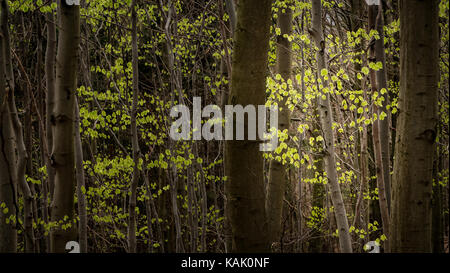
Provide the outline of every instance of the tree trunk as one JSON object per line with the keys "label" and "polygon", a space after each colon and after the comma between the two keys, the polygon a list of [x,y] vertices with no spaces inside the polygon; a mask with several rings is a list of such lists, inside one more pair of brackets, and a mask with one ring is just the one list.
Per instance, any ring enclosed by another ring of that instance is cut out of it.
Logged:
{"label": "tree trunk", "polygon": [[72,224],[64,229],[60,225],[51,231],[51,252],[65,252],[65,246],[68,241],[73,241],[76,237],[76,232],[72,222],[74,218],[74,195],[76,182],[75,177],[74,150],[74,106],[75,100],[78,48],[80,36],[79,17],[79,6],[75,5],[68,6],[66,2],[61,0],[58,5],[59,19],[59,29],[58,46],[56,66],[56,75],[55,106],[51,118],[53,133],[53,143],[51,159],[55,172],[54,198],[52,203],[51,212],[51,218],[52,222],[62,221],[66,224]]}
{"label": "tree trunk", "polygon": [[[225,184],[227,203],[227,215],[230,221],[232,232],[232,252],[264,252],[269,250],[267,234],[267,225],[265,211],[265,201],[263,171],[263,160],[258,141],[241,140],[243,141],[226,141],[225,165],[227,180]],[[240,104],[244,107],[248,105],[265,105],[265,94],[266,74],[268,59],[269,35],[271,12],[271,0],[247,0],[238,2],[237,9],[237,23],[234,38],[234,45],[232,73],[232,87],[228,103],[234,105]],[[233,120],[233,126],[237,123]]]}
{"label": "tree trunk", "polygon": [[22,123],[19,118],[15,102],[15,81],[13,73],[10,42],[8,24],[8,9],[7,2],[4,0],[2,2],[2,14],[1,21],[3,38],[3,47],[5,55],[6,71],[6,77],[9,87],[10,92],[8,99],[10,113],[14,134],[15,149],[14,153],[17,153],[17,157],[14,163],[16,165],[15,172],[16,170],[15,177],[20,188],[23,197],[24,217],[23,226],[24,224],[25,252],[30,253],[34,252],[34,237],[32,225],[33,217],[32,205],[33,200],[30,188],[26,181],[25,174],[28,157],[28,153],[25,146]]}
{"label": "tree trunk", "polygon": [[[267,190],[266,209],[268,225],[268,236],[271,243],[278,240],[280,235],[282,215],[283,201],[285,194],[285,189],[289,179],[287,173],[287,166],[276,160],[272,160],[270,164],[270,176]],[[277,54],[276,73],[280,74],[284,82],[287,82],[291,77],[291,44],[287,38],[282,35],[291,35],[292,29],[292,11],[289,6],[284,13],[280,12],[285,9],[279,9],[280,11],[278,15],[278,25],[282,33],[277,37],[278,41],[277,46]],[[290,111],[286,105],[287,96],[279,95],[283,98],[279,101],[277,101],[280,111],[279,110],[278,130],[282,132],[285,130],[289,130],[290,124]],[[288,84],[287,90],[288,92],[289,85]]]}
{"label": "tree trunk", "polygon": [[15,138],[16,148],[18,157],[17,160],[17,167],[16,172],[17,181],[21,191],[23,197],[24,215],[24,222],[23,220],[24,228],[25,246],[25,250],[27,253],[31,253],[35,251],[34,242],[34,234],[32,225],[33,221],[33,200],[31,191],[25,177],[26,165],[28,160],[28,156],[24,141],[23,132],[23,128],[18,116],[18,112],[15,105],[14,97],[11,91],[11,95],[9,101],[12,117],[11,115]]}
{"label": "tree trunk", "polygon": [[[358,167],[359,165],[360,174],[356,176],[360,183],[358,193],[358,197],[356,200],[353,226],[358,229],[364,227],[366,224],[364,220],[366,216],[364,202],[364,192],[366,191],[368,174],[367,139],[367,127],[363,125],[362,131],[358,131],[357,133],[359,141],[359,149],[360,153],[355,153],[355,162]],[[357,32],[363,22],[360,19],[364,10],[361,0],[349,0],[349,4],[351,5],[351,14],[354,15],[349,17],[350,21],[350,27],[351,31]],[[362,81],[355,76],[353,90],[359,90],[363,89],[363,97],[367,102],[367,92],[362,86]],[[361,71],[361,63],[355,61],[353,64],[355,71]],[[354,113],[354,120],[357,124],[357,111],[355,108]],[[362,59],[361,54],[357,54],[354,58]],[[358,234],[355,233],[355,239],[360,241]],[[363,115],[366,119],[368,114],[364,111]],[[364,43],[359,46],[364,48]],[[357,50],[356,46],[354,50]]]}
{"label": "tree trunk", "polygon": [[7,10],[6,1],[1,1],[0,32],[0,121],[2,126],[0,128],[0,252],[4,253],[17,251],[17,231],[14,223],[10,220],[10,216],[16,215],[16,176],[14,142],[14,135],[10,111],[8,102],[8,98],[11,94],[10,88],[7,88],[5,75],[6,73],[6,65],[5,61],[7,57],[4,50],[6,42],[6,38],[3,32],[6,21]]}
{"label": "tree trunk", "polygon": [[[337,175],[335,159],[334,138],[332,128],[333,119],[329,93],[325,93],[325,100],[323,100],[321,95],[318,95],[318,103],[320,119],[325,145],[325,154],[324,158],[326,167],[327,176],[330,184],[331,196],[332,201],[335,211],[336,224],[338,229],[340,249],[341,252],[350,253],[352,252],[351,238],[350,236],[347,215],[340,188]],[[321,75],[322,69],[327,69],[326,65],[325,42],[323,37],[322,22],[322,15],[321,0],[312,0],[312,28],[311,33],[316,45],[320,49],[317,53],[318,75]],[[327,82],[321,76],[323,87],[327,86]],[[318,90],[320,93],[322,90]]]}
{"label": "tree trunk", "polygon": [[87,223],[86,200],[85,194],[83,191],[83,187],[85,190],[85,179],[83,163],[83,155],[82,142],[80,134],[80,118],[78,100],[77,98],[75,101],[75,120],[74,124],[75,138],[75,156],[76,166],[77,192],[78,208],[79,224],[78,229],[80,249],[80,253],[87,253]]}
{"label": "tree trunk", "polygon": [[[383,168],[384,185],[388,211],[390,209],[391,199],[391,177],[390,172],[391,168],[390,149],[390,126],[391,114],[386,107],[389,103],[387,76],[387,71],[385,58],[384,35],[384,22],[382,1],[380,1],[380,5],[378,5],[378,10],[376,16],[375,28],[378,33],[380,38],[374,42],[376,62],[382,62],[382,68],[376,71],[376,78],[378,94],[384,98],[382,105],[377,112],[378,118],[383,111],[387,116],[383,119],[378,121],[380,139],[381,157]],[[382,88],[387,92],[381,93]]]}
{"label": "tree trunk", "polygon": [[[373,121],[372,128],[373,147],[374,151],[375,165],[377,181],[379,203],[382,221],[383,231],[384,235],[389,238],[389,217],[388,204],[386,196],[384,176],[384,164],[383,164],[380,129],[380,113],[376,101],[372,101],[372,109],[373,114],[377,114],[377,119]],[[376,28],[377,14],[381,15],[376,11],[379,10],[377,5],[370,5],[368,18],[369,31]],[[377,76],[376,71],[370,68],[370,78],[372,95],[376,93],[378,89],[377,86]],[[375,62],[376,58],[375,53],[376,42],[370,44],[369,49],[369,62]],[[384,251],[389,253],[389,239],[384,242]]]}
{"label": "tree trunk", "polygon": [[[45,135],[46,141],[41,141],[48,147],[44,147],[45,152],[44,153],[45,163],[47,174],[47,181],[43,183],[43,200],[41,201],[43,221],[47,224],[49,220],[49,213],[48,200],[51,200],[53,196],[55,174],[47,151],[52,151],[52,134],[51,116],[53,112],[55,91],[55,68],[56,34],[53,11],[46,14],[47,25],[47,40],[45,58],[46,95],[45,102],[46,100],[45,107],[46,111],[45,120]],[[44,246],[45,252],[49,252],[50,240],[49,236],[44,236],[45,243]]]}
{"label": "tree trunk", "polygon": [[[0,222],[0,252],[16,252],[17,250],[17,216],[17,197],[18,171],[24,174],[26,161],[24,157],[26,153],[23,146],[17,147],[22,149],[19,152],[19,163],[17,160],[15,148],[17,127],[16,115],[17,111],[14,102],[14,79],[12,70],[11,49],[9,39],[8,14],[9,13],[7,1],[2,0],[0,4],[1,5],[0,28],[0,119],[2,126],[0,130]],[[30,201],[24,193],[25,200],[24,207],[26,216],[31,210]],[[28,228],[30,219],[26,217],[25,219]],[[27,228],[26,234],[30,240],[29,233]],[[22,188],[23,186],[23,181],[19,181]],[[11,217],[16,217],[15,222]],[[27,241],[28,247],[31,241]],[[23,145],[23,134],[21,144]],[[20,166],[16,167],[18,162]]]}
{"label": "tree trunk", "polygon": [[[221,24],[221,31],[223,47],[225,55],[222,59],[221,65],[222,75],[228,80],[228,84],[224,86],[222,93],[221,100],[221,108],[224,112],[225,106],[228,102],[229,98],[229,94],[231,87],[231,80],[230,78],[232,69],[231,64],[231,57],[228,51],[228,44],[227,42],[228,36],[223,25],[225,24]],[[230,19],[230,33],[233,38],[236,26],[236,12],[234,2],[234,0],[225,0],[225,2],[227,13]],[[229,222],[230,218],[225,215],[224,225],[224,229],[225,251],[227,253],[231,252],[232,246],[232,235],[231,226]],[[220,15],[223,19],[224,12],[223,9],[222,0],[220,3]],[[225,214],[228,212],[227,208],[227,201],[225,198],[224,203],[224,208]],[[221,149],[225,149],[225,145],[223,145]]]}
{"label": "tree trunk", "polygon": [[437,118],[438,82],[438,58],[439,48],[438,25],[438,1],[402,0],[400,4],[400,53],[400,72],[401,76],[399,102],[399,114],[397,124],[397,140],[396,138],[392,199],[391,240],[391,252],[431,252],[431,230],[432,217],[431,205],[433,158],[435,143]]}
{"label": "tree trunk", "polygon": [[[364,202],[364,194],[366,190],[367,186],[368,169],[367,150],[367,129],[365,126],[362,131],[362,134],[360,138],[361,145],[360,152],[360,172],[361,170],[360,179],[360,184],[359,193],[357,201],[355,208],[355,216],[353,226],[358,229],[363,227],[364,221],[360,221],[365,218],[365,213],[360,213],[364,208],[363,204]],[[368,97],[364,94],[365,99]]]}
{"label": "tree trunk", "polygon": [[0,88],[1,92],[0,99],[0,115],[2,126],[0,130],[0,202],[0,252],[4,253],[9,252],[16,252],[17,244],[17,233],[15,225],[9,218],[12,215],[16,215],[15,200],[16,190],[15,167],[13,163],[15,159],[14,154],[14,138],[12,125],[10,116],[9,105],[3,100],[6,98],[5,93],[4,77],[0,77]]}
{"label": "tree trunk", "polygon": [[442,168],[442,159],[438,149],[437,149],[433,172],[432,209],[432,253],[444,253],[444,230],[443,219],[442,188],[440,181],[439,173]]}
{"label": "tree trunk", "polygon": [[[53,137],[51,119],[55,102],[55,67],[56,45],[57,44],[56,39],[55,18],[53,12],[50,12],[46,14],[47,20],[47,38],[45,62],[45,71],[47,91],[46,94],[46,125],[47,151],[52,151],[53,142]],[[50,160],[46,155],[46,166],[47,170],[48,180],[47,184],[51,199],[53,198],[54,184],[55,175],[53,167],[52,168]]]}
{"label": "tree trunk", "polygon": [[136,121],[136,117],[139,92],[138,85],[138,58],[137,35],[137,25],[136,4],[136,0],[132,0],[131,7],[132,33],[131,32],[132,40],[132,58],[133,80],[133,98],[131,114],[132,151],[132,155],[134,164],[131,184],[130,187],[129,213],[128,234],[128,253],[136,253],[136,214],[135,210],[136,206],[136,195],[139,176],[139,170],[138,168],[140,152],[138,141],[138,133]]}
{"label": "tree trunk", "polygon": [[228,16],[229,16],[231,32],[233,35],[235,30],[237,22],[236,21],[236,12],[235,7],[234,0],[225,0],[225,4]]}

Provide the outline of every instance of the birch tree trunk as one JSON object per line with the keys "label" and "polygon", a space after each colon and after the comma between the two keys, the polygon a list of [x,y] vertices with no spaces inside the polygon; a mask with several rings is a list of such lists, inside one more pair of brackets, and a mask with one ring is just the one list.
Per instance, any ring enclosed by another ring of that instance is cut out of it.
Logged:
{"label": "birch tree trunk", "polygon": [[[283,200],[284,198],[286,185],[289,180],[286,167],[280,161],[272,160],[270,167],[270,176],[267,190],[266,209],[268,223],[269,237],[271,243],[275,241],[279,238],[281,227]],[[282,32],[277,38],[277,54],[276,73],[280,74],[284,82],[287,82],[291,77],[291,44],[287,38],[282,35],[291,35],[292,29],[292,11],[289,6],[287,9],[279,9],[280,11],[278,15],[278,26]],[[282,98],[280,101],[277,101],[279,108],[278,130],[282,132],[285,130],[289,130],[290,124],[290,110],[286,107],[287,96],[280,94]],[[280,12],[284,10],[286,12]]]}
{"label": "birch tree trunk", "polygon": [[[264,252],[268,251],[267,225],[265,211],[265,199],[263,173],[263,159],[259,147],[260,142],[243,140],[241,141],[226,141],[225,156],[225,167],[227,179],[225,187],[227,202],[227,215],[230,221],[232,232],[232,252]],[[248,105],[265,105],[265,92],[266,74],[268,59],[269,36],[271,12],[271,0],[240,0],[237,6],[237,22],[234,37],[234,44],[231,91],[229,98],[229,104],[234,105],[240,104],[244,107]]]}
{"label": "birch tree trunk", "polygon": [[[339,238],[340,252],[351,253],[352,249],[351,240],[345,206],[340,189],[336,168],[334,142],[334,138],[332,128],[333,116],[330,101],[330,97],[329,92],[325,94],[325,100],[323,100],[321,95],[318,96],[318,102],[320,121],[322,128],[325,147],[325,154],[324,158],[325,162],[327,175],[330,185],[332,203],[334,207],[336,222],[338,230]],[[322,15],[321,0],[312,0],[312,28],[310,31],[316,45],[319,49],[317,56],[318,75],[321,75],[321,71],[327,68],[326,64],[325,43],[323,36],[322,23]],[[321,77],[322,83],[325,88],[327,86],[327,82]]]}
{"label": "birch tree trunk", "polygon": [[397,122],[397,134],[395,152],[392,199],[391,232],[391,252],[431,252],[432,212],[431,206],[432,184],[433,158],[435,143],[437,121],[439,44],[438,27],[438,1],[402,0],[400,4],[400,53],[400,75],[399,114]]}
{"label": "birch tree trunk", "polygon": [[58,4],[59,24],[59,29],[56,70],[55,106],[51,116],[51,120],[53,132],[53,143],[51,159],[51,163],[55,170],[55,183],[53,200],[51,210],[51,218],[52,222],[63,220],[64,223],[71,223],[71,226],[64,229],[60,226],[51,231],[51,252],[65,252],[65,246],[68,241],[73,241],[76,237],[76,232],[72,222],[74,217],[74,195],[76,182],[75,175],[74,152],[74,106],[75,100],[78,48],[80,36],[79,17],[79,6],[75,5],[68,6],[65,1],[61,0]]}

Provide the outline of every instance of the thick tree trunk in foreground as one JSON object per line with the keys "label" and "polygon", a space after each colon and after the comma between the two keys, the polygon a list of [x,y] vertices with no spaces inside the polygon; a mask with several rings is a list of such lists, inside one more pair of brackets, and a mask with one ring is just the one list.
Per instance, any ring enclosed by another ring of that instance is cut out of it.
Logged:
{"label": "thick tree trunk in foreground", "polygon": [[[325,101],[320,93],[317,98],[318,102],[319,112],[325,146],[325,154],[324,158],[326,165],[327,176],[330,184],[331,197],[334,208],[339,237],[340,251],[346,253],[351,253],[352,249],[351,240],[345,206],[340,189],[336,168],[334,142],[334,138],[332,128],[333,117],[329,93],[325,93]],[[317,55],[318,75],[321,75],[321,71],[328,68],[326,67],[325,41],[323,37],[322,22],[322,15],[321,0],[312,0],[312,28],[311,33],[316,45],[319,49]],[[321,77],[322,83],[324,87],[327,87],[327,82]],[[317,91],[322,92],[322,90]]]}
{"label": "thick tree trunk in foreground", "polygon": [[[265,211],[265,199],[263,175],[263,159],[259,147],[260,142],[244,140],[240,141],[226,141],[225,165],[227,178],[226,184],[227,212],[232,229],[232,252],[264,252],[269,250],[267,234],[267,225]],[[231,94],[229,98],[229,104],[234,105],[240,104],[244,107],[248,105],[265,105],[265,95],[266,73],[268,60],[269,30],[271,14],[271,0],[241,0],[237,6],[237,23],[234,38],[234,44]]]}
{"label": "thick tree trunk in foreground", "polygon": [[56,66],[56,77],[55,106],[51,118],[53,133],[52,165],[55,170],[55,184],[54,193],[51,211],[51,218],[52,222],[63,220],[64,225],[70,222],[71,226],[64,229],[60,226],[54,229],[51,234],[51,252],[65,252],[65,246],[67,242],[76,239],[76,234],[73,221],[74,215],[74,195],[76,182],[75,175],[74,152],[74,109],[76,85],[77,62],[78,56],[77,54],[80,36],[79,17],[79,6],[75,5],[68,6],[65,1],[60,1],[58,6],[59,22],[59,29],[58,46]]}
{"label": "thick tree trunk in foreground", "polygon": [[[270,176],[267,191],[266,208],[269,234],[269,238],[271,243],[279,239],[281,227],[283,201],[286,187],[289,180],[286,168],[287,166],[276,160],[272,160],[270,167]],[[292,10],[289,8],[285,9],[285,13],[281,13],[281,7],[278,16],[278,26],[282,33],[278,36],[276,73],[280,74],[284,82],[287,82],[291,77],[291,44],[287,38],[283,37],[284,34],[291,35],[292,29]],[[290,111],[286,105],[287,96],[279,94],[282,98],[281,100],[277,101],[279,108],[278,130],[282,132],[285,130],[289,130],[290,124]],[[289,91],[289,84],[288,86],[286,91]]]}
{"label": "thick tree trunk in foreground", "polygon": [[399,101],[399,115],[397,123],[397,135],[395,149],[394,174],[392,182],[391,247],[391,252],[431,252],[432,211],[431,206],[433,158],[435,144],[437,117],[438,85],[438,53],[439,49],[438,24],[438,1],[402,0],[400,4],[400,39],[400,69],[401,77]]}

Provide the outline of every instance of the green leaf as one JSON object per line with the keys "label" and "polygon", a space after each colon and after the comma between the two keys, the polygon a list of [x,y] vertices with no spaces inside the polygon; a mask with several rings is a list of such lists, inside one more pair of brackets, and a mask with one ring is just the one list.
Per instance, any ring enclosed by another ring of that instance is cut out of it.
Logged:
{"label": "green leaf", "polygon": [[370,74],[369,73],[369,69],[367,67],[363,67],[361,71],[366,75]]}

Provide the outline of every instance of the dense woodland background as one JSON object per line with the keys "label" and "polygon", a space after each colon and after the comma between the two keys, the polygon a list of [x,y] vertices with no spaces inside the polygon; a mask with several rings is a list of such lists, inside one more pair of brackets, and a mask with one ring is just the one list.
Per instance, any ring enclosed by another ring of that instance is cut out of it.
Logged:
{"label": "dense woodland background", "polygon": [[[364,245],[371,240],[380,243],[382,252],[448,252],[449,218],[449,131],[449,0],[383,0],[380,5],[369,5],[363,0],[320,1],[264,0],[85,0],[79,6],[48,0],[1,0],[0,87],[0,252],[64,252],[67,241],[78,241],[82,252],[366,252]],[[193,96],[200,96],[203,104],[279,105],[279,147],[273,152],[259,152],[256,141],[174,141],[169,136],[171,107],[181,103],[192,108]]]}

